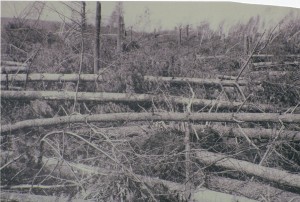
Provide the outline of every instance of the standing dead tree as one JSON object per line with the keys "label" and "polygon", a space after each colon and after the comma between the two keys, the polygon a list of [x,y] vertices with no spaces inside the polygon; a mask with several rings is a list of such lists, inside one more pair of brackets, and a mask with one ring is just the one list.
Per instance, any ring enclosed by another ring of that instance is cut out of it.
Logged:
{"label": "standing dead tree", "polygon": [[82,22],[82,30],[85,31],[86,29],[86,2],[84,1],[82,1],[82,5],[81,14],[82,18],[81,16]]}
{"label": "standing dead tree", "polygon": [[100,35],[101,17],[101,4],[100,2],[96,2],[96,26],[95,39],[94,62],[94,74],[98,74],[98,72],[100,68]]}

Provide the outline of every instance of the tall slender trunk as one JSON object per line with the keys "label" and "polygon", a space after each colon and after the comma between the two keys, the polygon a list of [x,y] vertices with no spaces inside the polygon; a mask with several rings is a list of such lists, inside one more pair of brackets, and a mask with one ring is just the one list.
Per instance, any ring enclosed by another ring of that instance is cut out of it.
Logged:
{"label": "tall slender trunk", "polygon": [[100,35],[101,17],[101,4],[102,3],[98,2],[96,4],[96,25],[95,42],[94,59],[94,74],[98,74],[98,72],[100,68]]}

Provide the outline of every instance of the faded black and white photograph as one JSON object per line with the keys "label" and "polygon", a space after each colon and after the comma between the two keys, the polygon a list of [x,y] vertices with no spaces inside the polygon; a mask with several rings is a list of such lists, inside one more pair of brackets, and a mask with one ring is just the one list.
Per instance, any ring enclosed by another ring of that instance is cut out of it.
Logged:
{"label": "faded black and white photograph", "polygon": [[300,7],[285,5],[266,5],[240,2],[190,1],[1,1],[1,94],[0,201],[7,202],[200,202],[300,202]]}

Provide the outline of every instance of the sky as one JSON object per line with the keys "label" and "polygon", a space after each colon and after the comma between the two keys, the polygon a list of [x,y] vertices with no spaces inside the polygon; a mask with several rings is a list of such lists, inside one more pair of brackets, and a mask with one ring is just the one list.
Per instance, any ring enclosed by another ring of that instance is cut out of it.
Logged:
{"label": "sky", "polygon": [[[196,27],[203,21],[209,22],[212,29],[217,29],[220,23],[224,22],[224,27],[225,29],[238,22],[244,23],[248,21],[251,17],[259,15],[266,25],[273,26],[279,22],[282,18],[291,12],[300,17],[300,1],[298,0],[298,7],[299,8],[260,5],[252,4],[221,2],[198,2],[200,1],[188,2],[184,1],[170,2],[140,1],[123,1],[125,27],[133,26],[133,29],[141,31],[152,31],[155,29],[166,29],[171,30],[176,26],[189,24],[192,27]],[[40,18],[44,20],[61,21],[64,16],[66,20],[72,16],[70,10],[63,2],[48,1],[43,1],[46,5]],[[28,1],[16,2],[18,1],[1,1],[1,17],[13,17],[22,16],[29,11],[31,17],[34,18],[32,10],[32,2]],[[116,5],[116,2],[112,1],[101,1],[102,9],[102,23],[105,25]],[[94,23],[95,15],[95,7],[96,3],[92,1],[87,1],[87,17],[89,23]],[[76,3],[66,3],[76,8]],[[285,3],[280,5],[291,6],[297,6],[292,4],[290,5]],[[79,6],[77,10],[81,10]]]}

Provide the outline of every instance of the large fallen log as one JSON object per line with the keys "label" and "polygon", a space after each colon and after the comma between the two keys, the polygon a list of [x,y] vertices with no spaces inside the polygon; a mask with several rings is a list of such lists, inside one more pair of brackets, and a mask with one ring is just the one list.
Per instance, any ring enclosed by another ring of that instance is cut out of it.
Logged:
{"label": "large fallen log", "polygon": [[91,122],[105,122],[128,121],[179,121],[183,122],[192,121],[200,121],[223,122],[263,122],[286,123],[300,123],[300,114],[289,114],[267,113],[112,113],[110,114],[81,115],[75,115],[56,117],[54,118],[36,119],[21,121],[13,124],[3,125],[1,128],[1,132],[7,132],[25,128],[28,127],[37,127],[54,125],[68,123]]}
{"label": "large fallen log", "polygon": [[12,86],[6,86],[0,85],[1,90],[7,90],[7,88],[10,90],[12,90],[19,91],[24,89],[22,87]]}
{"label": "large fallen log", "polygon": [[[225,57],[229,58],[231,56],[222,55],[210,56],[206,56],[196,55],[196,58],[199,59],[214,59],[227,58]],[[255,58],[264,58],[275,57],[275,55],[269,54],[254,54],[250,57]],[[299,58],[300,56],[300,55],[285,55],[280,57],[295,58]]]}
{"label": "large fallen log", "polygon": [[246,134],[249,138],[264,138],[269,139],[274,138],[278,135],[277,139],[291,140],[294,141],[300,141],[300,131],[296,131],[286,130],[280,131],[275,129],[255,128],[240,128],[242,129],[237,128],[220,125],[207,126],[201,125],[195,125],[193,126],[196,131],[202,131],[206,129],[213,130],[214,130],[220,134],[220,136],[229,137],[244,137],[244,135],[242,135],[242,132]]}
{"label": "large fallen log", "polygon": [[250,76],[254,78],[254,77],[263,76],[273,78],[281,77],[292,74],[295,72],[287,71],[277,71],[273,70],[275,71],[263,70],[258,70],[260,71],[255,71],[249,72]]}
{"label": "large fallen log", "polygon": [[200,60],[211,59],[219,59],[228,58],[229,56],[224,55],[220,55],[208,56],[196,55],[196,59]]}
{"label": "large fallen log", "polygon": [[[10,74],[6,75],[6,74],[1,75],[1,82],[10,81],[61,81],[72,82],[78,81],[79,77],[79,75],[77,74],[59,74],[39,73],[31,73],[29,74]],[[102,80],[102,76],[101,75],[93,74],[80,74],[80,80],[83,81],[98,81]]]}
{"label": "large fallen log", "polygon": [[[6,192],[2,190],[0,194],[0,196],[1,200],[8,201],[19,201],[42,202],[40,201],[49,202],[53,201],[58,202],[65,202],[70,200],[69,198],[65,197],[52,196],[40,195],[28,194],[20,193]],[[96,200],[90,200],[76,199],[72,199],[72,202],[91,202]]]}
{"label": "large fallen log", "polygon": [[[106,176],[110,175],[123,174],[122,171],[118,171],[106,170],[101,168],[90,166],[83,164],[75,163],[64,161],[60,161],[54,158],[47,158],[43,157],[44,167],[48,170],[52,172],[58,169],[60,174],[67,176],[71,176],[70,169],[76,170],[79,173],[84,176],[97,174],[98,175],[106,175]],[[224,199],[221,201],[232,201],[233,198],[239,201],[251,202],[255,202],[255,200],[252,200],[245,197],[238,196],[227,194],[220,192],[209,190],[210,189],[201,188],[199,191],[199,189],[193,194],[192,198],[197,202],[199,198],[202,201],[219,201],[216,199]],[[136,178],[150,186],[153,187],[157,184],[161,184],[168,188],[168,189],[174,193],[183,193],[185,190],[185,185],[165,180],[153,177],[145,176],[137,174],[133,174],[137,177]]]}
{"label": "large fallen log", "polygon": [[300,199],[300,194],[293,193],[276,188],[269,185],[264,184],[261,182],[249,181],[251,180],[245,181],[241,181],[239,180],[222,177],[216,176],[210,176],[207,183],[209,188],[228,193],[237,193],[242,195],[243,196],[251,198],[255,197],[254,199],[261,201],[264,201],[267,197],[269,201],[276,202],[290,202],[294,201],[295,202]]}
{"label": "large fallen log", "polygon": [[[267,57],[275,57],[275,55],[269,54],[259,54],[257,55],[252,55],[252,57],[262,57],[260,58]],[[300,55],[282,55],[279,57],[283,57],[292,58],[290,57],[295,58],[296,58],[300,57]]]}
{"label": "large fallen log", "polygon": [[8,61],[2,60],[1,62],[1,66],[28,66],[28,64],[26,63],[12,61]]}
{"label": "large fallen log", "polygon": [[264,179],[278,183],[282,185],[285,185],[293,187],[300,188],[300,175],[290,173],[285,171],[258,165],[245,161],[239,160],[232,158],[229,157],[223,154],[219,154],[205,151],[199,151],[196,153],[197,159],[205,164],[209,165],[213,165],[227,169],[234,170],[251,175],[257,176]]}
{"label": "large fallen log", "polygon": [[196,202],[216,202],[220,201],[225,202],[240,202],[238,201],[247,202],[259,202],[256,200],[250,199],[245,197],[237,196],[233,194],[228,194],[220,192],[208,190],[203,188],[199,188],[195,190],[191,196],[191,200],[189,201]]}
{"label": "large fallen log", "polygon": [[268,54],[254,54],[250,57],[255,58],[261,58],[274,57],[274,55]]}
{"label": "large fallen log", "polygon": [[[1,66],[1,73],[5,73],[18,72],[24,72],[28,70],[28,67],[26,66]],[[4,80],[2,79],[4,75],[1,75],[1,81]]]}
{"label": "large fallen log", "polygon": [[[189,83],[193,84],[208,85],[218,85],[236,87],[237,85],[244,86],[248,85],[248,82],[244,80],[239,80],[238,82],[230,80],[222,79],[209,79],[195,78],[177,77],[160,77],[148,76],[144,76],[144,80],[154,82],[159,82],[159,81],[176,83],[185,84]],[[256,84],[260,84],[260,82],[255,82]]]}
{"label": "large fallen log", "polygon": [[295,62],[285,62],[281,63],[277,62],[264,62],[252,63],[253,67],[257,68],[260,67],[270,67],[275,66],[290,65],[299,65],[300,63],[297,61],[293,61]]}
{"label": "large fallen log", "polygon": [[[181,130],[180,124],[166,124],[157,126],[155,125],[151,126],[147,125],[133,126],[115,127],[109,128],[98,128],[97,131],[104,134],[109,134],[123,136],[127,137],[131,137],[138,136],[136,137],[147,136],[150,134],[154,134],[163,130]],[[277,139],[281,139],[289,141],[300,141],[300,131],[296,131],[286,130],[280,131],[275,129],[253,128],[242,128],[242,131],[250,138],[259,138],[270,139],[274,138],[278,135]],[[202,125],[192,125],[192,129],[191,131],[193,134],[195,130],[198,136],[200,137],[204,135],[202,132],[207,130],[211,130],[215,131],[222,137],[244,137],[244,136],[239,128],[235,128],[221,125],[214,125],[210,126]],[[76,131],[80,133],[84,133],[91,129],[88,128]]]}
{"label": "large fallen log", "polygon": [[[217,75],[217,78],[223,80],[235,80],[238,78],[235,76],[221,75]],[[244,77],[240,77],[240,81],[242,81],[246,79]]]}
{"label": "large fallen log", "polygon": [[89,101],[112,102],[165,102],[167,101],[176,104],[188,104],[190,103],[194,106],[210,107],[215,106],[219,108],[228,109],[235,109],[240,107],[245,110],[249,109],[257,111],[259,109],[265,111],[271,111],[275,109],[272,106],[263,104],[256,105],[252,104],[244,104],[241,102],[234,102],[213,100],[203,99],[192,99],[183,97],[175,96],[170,96],[166,97],[161,95],[139,94],[117,93],[95,92],[97,93],[89,92],[80,92],[54,91],[1,91],[1,99],[26,99],[31,100],[35,99],[54,100],[74,100],[76,95],[76,101]]}

